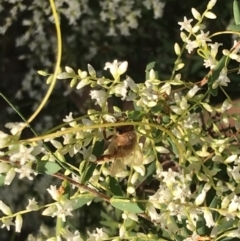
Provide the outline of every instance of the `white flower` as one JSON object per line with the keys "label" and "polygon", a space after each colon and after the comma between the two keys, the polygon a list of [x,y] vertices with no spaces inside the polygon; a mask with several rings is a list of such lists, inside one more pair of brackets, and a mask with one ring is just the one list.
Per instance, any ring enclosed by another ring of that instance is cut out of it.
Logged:
{"label": "white flower", "polygon": [[23,220],[21,215],[17,215],[15,221],[15,228],[16,232],[19,232],[20,234],[21,231]]}
{"label": "white flower", "polygon": [[23,145],[20,145],[19,150],[19,152],[14,154],[10,156],[10,160],[14,162],[18,161],[21,165],[23,165],[27,162],[32,162],[36,160],[36,158],[30,153],[33,151],[33,147],[28,148]]}
{"label": "white flower", "polygon": [[78,124],[77,123],[76,121],[72,121],[74,120],[72,115],[74,114],[71,112],[70,111],[69,115],[66,115],[64,120],[63,118],[63,122],[70,123],[68,124],[72,127],[74,127]]}
{"label": "white flower", "polygon": [[90,95],[92,99],[96,99],[95,105],[96,104],[97,104],[102,107],[106,104],[107,98],[107,93],[103,90],[92,90],[91,92],[90,90]]}
{"label": "white flower", "polygon": [[193,50],[194,49],[198,47],[199,46],[197,42],[198,41],[192,41],[188,39],[186,41],[186,47],[185,48],[187,49],[188,53],[191,53]]}
{"label": "white flower", "polygon": [[33,180],[33,176],[32,178],[31,174],[37,175],[37,174],[32,168],[30,163],[28,163],[24,165],[19,168],[15,168],[15,171],[19,173],[20,173],[19,178],[20,179],[24,179],[22,178],[26,177],[30,180]]}
{"label": "white flower", "polygon": [[210,52],[212,57],[215,58],[218,52],[219,45],[220,46],[224,45],[221,43],[215,42],[212,44],[208,44],[208,47],[209,45],[211,49]]}
{"label": "white flower", "polygon": [[116,85],[112,88],[110,93],[113,94],[111,93],[115,93],[117,97],[118,96],[122,97],[121,100],[125,100],[127,95],[127,87],[128,87],[126,82],[124,82]]}
{"label": "white flower", "polygon": [[4,126],[9,129],[10,129],[10,130],[12,134],[12,135],[16,135],[17,133],[21,132],[24,126],[26,126],[26,124],[24,123],[8,123]]}
{"label": "white flower", "polygon": [[121,34],[121,35],[125,36],[129,36],[130,35],[128,23],[125,21],[120,21],[122,22],[116,25],[119,29]]}
{"label": "white flower", "polygon": [[88,232],[89,238],[88,237],[87,241],[101,241],[109,238],[107,234],[105,232],[104,233],[102,229],[97,228],[97,229],[93,231],[93,233]]}
{"label": "white flower", "polygon": [[10,136],[7,134],[1,131],[0,132],[0,148],[2,148],[6,146],[10,140]]}
{"label": "white flower", "polygon": [[137,105],[140,106],[145,105],[149,107],[152,107],[156,105],[157,103],[157,101],[158,97],[156,93],[155,95],[153,90],[154,86],[153,83],[149,80],[148,79],[145,83],[145,86],[142,91],[140,95],[141,97],[141,99],[137,101]]}
{"label": "white flower", "polygon": [[92,147],[90,146],[87,148],[83,147],[82,150],[79,151],[79,153],[83,154],[84,161],[85,160],[89,160],[87,161],[95,162],[96,160],[96,156],[92,154]]}
{"label": "white flower", "polygon": [[206,225],[208,228],[212,227],[216,225],[213,219],[212,213],[210,212],[208,208],[205,208],[203,211],[205,222],[206,220]]}
{"label": "white flower", "polygon": [[116,36],[117,35],[116,32],[116,28],[115,30],[114,26],[111,25],[107,34],[107,36]]}
{"label": "white flower", "polygon": [[233,199],[231,201],[228,207],[228,211],[230,212],[234,212],[238,210],[240,210],[240,199],[239,197],[235,195]]}
{"label": "white flower", "polygon": [[153,1],[153,7],[154,15],[154,19],[160,18],[162,17],[165,4],[166,3],[164,3],[160,1]]}
{"label": "white flower", "polygon": [[14,225],[13,221],[12,223],[12,218],[6,218],[2,219],[2,224],[1,228],[7,227],[6,228],[9,232],[10,228],[10,225]]}
{"label": "white flower", "polygon": [[126,85],[133,91],[136,91],[137,87],[136,83],[128,76],[127,77],[123,82],[127,84]]}
{"label": "white flower", "polygon": [[204,33],[201,29],[200,34],[197,35],[196,38],[197,41],[199,46],[203,46],[207,43],[205,42],[209,42],[212,40],[208,37],[209,33],[209,32]]}
{"label": "white flower", "polygon": [[210,67],[208,68],[213,69],[216,67],[217,61],[213,58],[211,56],[207,59],[204,59],[204,64],[203,64],[206,68]]}
{"label": "white flower", "polygon": [[188,98],[192,98],[200,89],[197,85],[194,85],[192,89],[189,90],[186,97]]}
{"label": "white flower", "polygon": [[155,208],[152,203],[148,202],[150,203],[147,203],[146,209],[152,221],[158,221],[160,218],[160,216],[157,212]]}
{"label": "white flower", "polygon": [[216,89],[219,85],[222,86],[228,86],[228,83],[230,83],[230,79],[227,76],[227,70],[225,67],[220,73],[218,79],[216,80],[215,81],[212,86],[213,89]]}
{"label": "white flower", "polygon": [[183,30],[187,30],[185,31],[191,32],[192,28],[191,23],[193,20],[194,19],[190,19],[188,20],[184,15],[184,21],[183,22],[179,22],[177,23],[181,26],[180,30],[182,31]]}
{"label": "white flower", "polygon": [[58,210],[54,212],[52,216],[56,216],[61,218],[63,222],[66,222],[66,216],[72,216],[73,214],[72,215],[73,208],[71,202],[68,200],[64,200],[64,202],[62,203],[56,203],[57,209]]}
{"label": "white flower", "polygon": [[77,230],[73,233],[66,228],[63,228],[61,231],[62,236],[68,241],[83,241],[83,240],[80,235],[79,231]]}
{"label": "white flower", "polygon": [[10,210],[10,206],[9,208],[3,201],[0,201],[0,210],[6,215],[11,215],[12,213],[11,208]]}
{"label": "white flower", "polygon": [[113,63],[107,62],[105,65],[104,70],[105,70],[109,69],[111,73],[114,78],[115,79],[119,77],[121,75],[126,72],[128,66],[128,62],[126,61],[122,62],[118,62],[118,60],[114,60]]}
{"label": "white flower", "polygon": [[165,94],[170,95],[171,91],[171,85],[169,83],[165,83],[162,87],[161,85],[160,93],[167,93]]}
{"label": "white flower", "polygon": [[39,209],[39,206],[35,200],[35,198],[31,199],[29,199],[28,202],[29,202],[27,208],[26,206],[26,210],[29,210],[34,211]]}
{"label": "white flower", "polygon": [[59,199],[60,195],[60,194],[56,186],[51,185],[50,188],[47,189],[47,190],[52,197],[53,199],[57,201]]}

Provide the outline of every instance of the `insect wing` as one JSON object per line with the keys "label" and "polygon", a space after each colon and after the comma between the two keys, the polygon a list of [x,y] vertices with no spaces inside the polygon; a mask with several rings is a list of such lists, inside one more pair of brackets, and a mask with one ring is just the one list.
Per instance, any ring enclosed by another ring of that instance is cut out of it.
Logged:
{"label": "insect wing", "polygon": [[118,158],[115,159],[111,166],[110,171],[111,176],[121,177],[125,176],[123,172],[124,170],[124,162],[123,158],[118,157]]}
{"label": "insect wing", "polygon": [[131,166],[135,166],[140,165],[143,163],[143,155],[142,151],[139,146],[138,144],[137,144],[133,151],[129,156],[125,158],[126,160],[124,161],[125,165]]}

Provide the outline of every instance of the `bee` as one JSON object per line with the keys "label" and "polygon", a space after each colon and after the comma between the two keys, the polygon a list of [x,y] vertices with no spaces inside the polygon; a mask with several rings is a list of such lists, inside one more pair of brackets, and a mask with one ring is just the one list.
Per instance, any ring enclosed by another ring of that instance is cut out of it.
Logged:
{"label": "bee", "polygon": [[[109,161],[113,160],[113,163],[111,167],[110,173],[112,176],[116,176],[116,175],[124,170],[125,165],[131,165],[130,161],[132,158],[130,157],[136,158],[134,155],[136,151],[139,147],[137,141],[137,135],[136,133],[133,125],[127,125],[125,126],[117,126],[115,129],[115,134],[108,137],[107,138],[105,129],[103,132],[104,138],[106,140],[110,140],[110,143],[107,150],[107,154],[102,155],[98,158],[97,159],[98,162]],[[134,160],[133,163],[131,164],[134,164]]]}

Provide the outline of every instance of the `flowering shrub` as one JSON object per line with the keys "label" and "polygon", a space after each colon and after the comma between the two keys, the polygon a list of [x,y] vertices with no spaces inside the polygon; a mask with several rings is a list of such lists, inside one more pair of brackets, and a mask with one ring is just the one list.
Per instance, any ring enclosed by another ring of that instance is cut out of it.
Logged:
{"label": "flowering shrub", "polygon": [[[152,62],[146,67],[146,79],[144,83],[138,83],[127,75],[128,61],[120,62],[116,60],[106,63],[104,69],[110,72],[110,77],[102,76],[89,63],[87,70],[76,70],[67,66],[64,71],[60,71],[61,48],[59,39],[57,66],[54,74],[39,70],[40,75],[47,76],[48,92],[42,103],[33,115],[27,120],[19,113],[25,122],[5,124],[11,134],[0,131],[0,141],[1,155],[0,159],[1,185],[10,185],[14,179],[26,178],[32,182],[41,175],[54,177],[62,182],[57,185],[50,185],[45,192],[51,196],[51,202],[40,204],[35,197],[30,198],[25,210],[12,210],[6,202],[0,201],[2,228],[9,230],[11,226],[15,226],[15,231],[20,233],[26,213],[37,211],[43,216],[49,216],[56,220],[55,234],[45,226],[40,229],[38,235],[29,235],[28,240],[164,240],[225,240],[240,237],[239,224],[239,209],[240,152],[238,146],[240,116],[228,114],[233,105],[225,89],[232,80],[228,77],[229,72],[237,70],[230,66],[239,62],[239,42],[235,41],[231,49],[225,49],[221,43],[214,42],[213,37],[221,33],[211,34],[204,29],[204,18],[213,19],[217,18],[213,11],[216,0],[210,0],[203,14],[192,8],[193,19],[184,18],[183,22],[179,22],[182,42],[174,45],[176,60],[169,78],[163,80]],[[64,118],[62,124],[41,135],[37,134],[31,127],[31,122],[37,115],[46,102],[57,80],[68,80],[71,88],[81,89],[89,86],[90,96],[96,106],[95,110],[90,108],[84,116],[76,117],[71,113]],[[101,202],[102,218],[101,227],[91,230],[87,226],[82,234],[76,227],[74,215],[86,205],[90,205]],[[181,70],[185,68],[182,58],[185,53],[200,55],[207,70],[203,79],[195,83],[181,77]],[[238,34],[240,14],[237,2],[234,0],[234,16],[235,24],[229,27],[230,30],[222,33]],[[133,109],[125,111],[109,103],[112,97],[117,97],[123,101],[133,103]],[[209,101],[210,96],[217,96],[219,89],[225,93],[225,101],[219,106],[212,106]],[[20,135],[29,127],[35,136],[25,139]],[[58,34],[60,30],[55,7],[51,1],[54,19]],[[113,134],[108,148],[104,148],[105,139]],[[219,115],[219,120],[207,118],[208,113]],[[128,135],[127,145],[123,136]],[[219,46],[223,48],[222,53],[218,52]]]}

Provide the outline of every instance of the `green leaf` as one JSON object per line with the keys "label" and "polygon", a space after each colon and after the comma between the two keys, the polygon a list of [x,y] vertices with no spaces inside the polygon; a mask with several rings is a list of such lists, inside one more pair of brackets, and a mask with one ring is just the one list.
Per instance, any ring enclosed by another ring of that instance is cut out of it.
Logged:
{"label": "green leaf", "polygon": [[5,174],[1,174],[0,177],[0,186],[3,186],[4,184],[5,179],[6,175]]}
{"label": "green leaf", "polygon": [[240,24],[236,25],[232,25],[228,26],[227,30],[239,32],[240,30]]}
{"label": "green leaf", "polygon": [[85,162],[83,168],[82,166],[82,171],[80,183],[84,184],[85,183],[91,178],[94,171],[97,165],[96,163],[90,162]]}
{"label": "green leaf", "polygon": [[234,0],[233,5],[233,10],[234,20],[236,25],[240,24],[240,16],[239,5],[237,0]]}
{"label": "green leaf", "polygon": [[114,178],[110,176],[108,176],[106,182],[108,186],[108,187],[113,194],[114,195],[119,196],[123,196],[123,192],[117,180]]}
{"label": "green leaf", "polygon": [[94,155],[97,157],[101,156],[103,154],[104,150],[105,141],[103,140],[104,141],[99,141],[95,142],[95,143],[92,153]]}
{"label": "green leaf", "polygon": [[196,227],[197,228],[197,232],[200,236],[202,235],[206,235],[206,230],[205,221],[202,215],[200,215],[199,214],[198,219]]}
{"label": "green leaf", "polygon": [[61,168],[61,166],[55,162],[38,161],[37,164],[36,172],[37,171],[39,173],[46,174],[50,175],[55,173],[59,171]]}
{"label": "green leaf", "polygon": [[218,63],[214,69],[211,75],[209,76],[208,81],[208,85],[210,92],[213,96],[216,96],[218,92],[218,88],[214,89],[213,90],[212,86],[214,82],[214,81],[218,79],[220,73],[224,67],[226,67],[229,62],[229,58],[226,57],[228,56],[223,56]]}
{"label": "green leaf", "polygon": [[151,164],[146,165],[146,172],[144,176],[140,176],[138,180],[138,183],[142,183],[146,180],[151,178],[150,177],[154,174],[152,173],[155,173],[156,169],[156,163],[154,162],[149,163]]}
{"label": "green leaf", "polygon": [[[156,64],[156,59],[154,55],[152,53],[149,57],[149,60],[147,65],[146,68],[145,73],[146,71],[146,80],[149,79],[149,72],[152,68],[153,70]],[[155,72],[156,77],[157,77],[157,73]]]}
{"label": "green leaf", "polygon": [[219,200],[217,196],[215,196],[211,202],[209,206],[211,208],[216,208],[220,206],[220,204]]}
{"label": "green leaf", "polygon": [[86,194],[82,194],[82,195],[76,198],[72,199],[71,200],[72,205],[73,209],[74,210],[75,210],[81,207],[86,204],[92,200],[93,200],[94,197],[92,195]]}
{"label": "green leaf", "polygon": [[153,61],[149,63],[148,64],[146,67],[146,71],[148,71],[148,72],[155,67],[156,61]]}
{"label": "green leaf", "polygon": [[123,210],[121,211],[126,211],[134,213],[140,213],[144,212],[145,208],[143,204],[139,203],[136,202],[126,198],[122,197],[114,196],[116,197],[112,197],[110,200],[111,205],[118,209]]}
{"label": "green leaf", "polygon": [[130,111],[128,114],[129,119],[136,121],[141,121],[143,117],[145,114],[143,111],[137,110],[133,110],[135,111]]}

